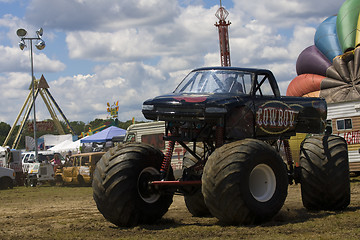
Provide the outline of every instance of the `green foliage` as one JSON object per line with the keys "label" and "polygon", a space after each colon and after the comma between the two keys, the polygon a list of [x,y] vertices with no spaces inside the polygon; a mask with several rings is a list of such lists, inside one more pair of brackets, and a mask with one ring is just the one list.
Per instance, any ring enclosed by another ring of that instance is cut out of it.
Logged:
{"label": "green foliage", "polygon": [[9,131],[10,131],[11,127],[10,125],[4,122],[0,122],[0,136],[4,136],[4,135],[6,136]]}
{"label": "green foliage", "polygon": [[8,132],[9,132],[11,128],[9,124],[2,122],[0,122],[0,140],[1,146],[2,144],[5,140]]}

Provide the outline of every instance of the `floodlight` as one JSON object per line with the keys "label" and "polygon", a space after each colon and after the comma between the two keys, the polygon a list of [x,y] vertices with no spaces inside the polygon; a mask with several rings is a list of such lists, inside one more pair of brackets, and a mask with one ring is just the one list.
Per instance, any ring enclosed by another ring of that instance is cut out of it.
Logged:
{"label": "floodlight", "polygon": [[27,31],[24,29],[18,29],[16,33],[17,33],[17,36],[21,38],[26,36],[27,35]]}
{"label": "floodlight", "polygon": [[19,42],[19,46],[22,51],[25,47],[27,47],[23,39]]}
{"label": "floodlight", "polygon": [[40,38],[41,38],[43,34],[43,30],[41,27],[40,29],[36,31],[37,36]]}
{"label": "floodlight", "polygon": [[43,40],[39,40],[39,42],[35,45],[38,50],[43,50],[45,47],[45,42]]}

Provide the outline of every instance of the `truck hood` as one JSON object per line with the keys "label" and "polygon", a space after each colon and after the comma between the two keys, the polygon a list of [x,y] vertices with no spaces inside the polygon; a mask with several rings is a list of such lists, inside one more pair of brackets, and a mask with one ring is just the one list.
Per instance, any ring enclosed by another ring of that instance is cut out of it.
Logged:
{"label": "truck hood", "polygon": [[147,100],[143,103],[143,107],[142,111],[145,117],[145,118],[153,120],[168,120],[174,118],[215,118],[227,113],[228,110],[234,106],[239,106],[250,100],[250,96],[243,94],[215,93],[210,93],[206,94],[202,93],[174,93],[156,97],[152,99]]}
{"label": "truck hood", "polygon": [[9,168],[1,167],[0,168],[0,177],[8,176],[9,177],[13,179],[15,179],[14,172],[14,170]]}

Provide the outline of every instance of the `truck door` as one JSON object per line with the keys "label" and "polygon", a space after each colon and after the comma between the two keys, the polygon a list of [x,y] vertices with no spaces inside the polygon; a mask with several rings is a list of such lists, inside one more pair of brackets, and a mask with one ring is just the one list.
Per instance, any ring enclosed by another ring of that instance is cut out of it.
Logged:
{"label": "truck door", "polygon": [[255,136],[258,138],[272,138],[285,132],[291,129],[295,129],[295,116],[298,112],[294,110],[287,103],[280,98],[279,93],[276,82],[271,82],[276,80],[272,76],[264,75],[255,75],[253,81],[253,97],[255,117]]}

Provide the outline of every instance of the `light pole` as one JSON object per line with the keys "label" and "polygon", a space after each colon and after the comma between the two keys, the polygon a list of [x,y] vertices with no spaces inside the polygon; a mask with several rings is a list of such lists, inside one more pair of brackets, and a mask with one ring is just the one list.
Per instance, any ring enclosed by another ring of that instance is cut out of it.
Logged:
{"label": "light pole", "polygon": [[22,51],[26,46],[25,41],[25,40],[29,40],[30,42],[31,65],[31,70],[32,96],[32,100],[33,100],[32,104],[34,120],[33,125],[34,136],[35,148],[35,161],[38,161],[38,155],[36,131],[36,120],[35,99],[35,80],[33,68],[33,55],[32,44],[33,40],[37,40],[38,41],[35,45],[37,49],[41,50],[45,48],[45,43],[41,38],[43,34],[43,30],[41,27],[37,32],[36,30],[37,37],[26,37],[27,33],[28,32],[24,29],[18,29],[17,32],[17,36],[21,39],[19,43],[19,46]]}

